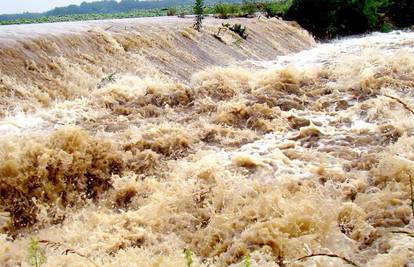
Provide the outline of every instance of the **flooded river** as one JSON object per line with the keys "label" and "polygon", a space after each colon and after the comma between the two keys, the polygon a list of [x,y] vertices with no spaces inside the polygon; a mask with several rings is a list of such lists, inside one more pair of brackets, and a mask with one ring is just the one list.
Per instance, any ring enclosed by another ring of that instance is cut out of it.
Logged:
{"label": "flooded river", "polygon": [[[414,226],[412,200],[414,165],[414,32],[375,33],[317,44],[304,32],[278,21],[266,22],[256,20],[251,22],[252,38],[261,36],[267,27],[274,29],[275,37],[264,40],[264,47],[275,54],[254,51],[261,46],[253,40],[239,46],[230,41],[233,35],[207,39],[207,43],[192,45],[203,37],[186,28],[179,29],[180,39],[166,38],[156,40],[160,47],[143,50],[138,49],[150,44],[138,40],[139,30],[129,37],[118,32],[93,29],[93,33],[112,45],[105,47],[107,53],[122,56],[122,60],[113,60],[118,69],[99,66],[92,62],[111,64],[108,56],[97,54],[87,60],[81,49],[88,49],[81,34],[74,42],[81,48],[58,56],[54,54],[61,48],[56,35],[52,36],[57,48],[38,42],[39,49],[24,50],[33,60],[24,66],[40,70],[30,86],[23,86],[28,74],[17,75],[19,68],[8,71],[3,68],[0,128],[1,143],[0,150],[0,223],[4,232],[0,236],[0,266],[29,266],[28,243],[38,241],[37,249],[45,254],[45,266],[189,266],[230,266],[287,266],[411,266],[414,262]],[[183,64],[196,65],[209,46],[219,49],[222,59],[203,56],[210,61],[199,68],[181,68]],[[49,58],[55,63],[44,69],[40,63]],[[178,40],[183,44],[182,51],[170,45]],[[220,24],[212,21],[210,32],[215,33]],[[70,54],[83,59],[68,61]],[[150,51],[158,51],[156,57],[148,56]]]}

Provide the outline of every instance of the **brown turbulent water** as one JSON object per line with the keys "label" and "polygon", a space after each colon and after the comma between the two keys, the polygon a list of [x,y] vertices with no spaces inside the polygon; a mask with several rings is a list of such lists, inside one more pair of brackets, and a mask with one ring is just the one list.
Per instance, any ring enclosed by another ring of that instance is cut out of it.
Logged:
{"label": "brown turbulent water", "polygon": [[396,32],[334,41],[327,44],[316,44],[309,35],[292,24],[273,19],[229,20],[247,25],[250,37],[244,42],[229,30],[216,36],[222,21],[208,18],[204,32],[198,33],[191,29],[191,19],[158,18],[146,19],[0,27],[0,116],[0,227],[0,266],[29,266],[28,248],[31,237],[40,240],[40,249],[45,251],[45,266],[187,266],[184,248],[192,252],[192,266],[246,266],[250,260],[251,266],[410,266],[414,264],[414,227],[410,181],[414,181],[414,92],[414,33]]}

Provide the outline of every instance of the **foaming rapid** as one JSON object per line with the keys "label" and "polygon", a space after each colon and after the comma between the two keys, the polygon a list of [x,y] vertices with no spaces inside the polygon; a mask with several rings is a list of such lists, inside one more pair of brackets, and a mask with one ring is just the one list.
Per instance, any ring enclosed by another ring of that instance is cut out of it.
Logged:
{"label": "foaming rapid", "polygon": [[[190,29],[191,21],[174,19],[147,20],[60,24],[47,33],[39,31],[30,43],[39,43],[42,38],[54,41],[59,50],[54,50],[47,45],[30,55],[31,48],[26,46],[23,54],[8,53],[22,59],[32,57],[35,64],[21,65],[6,70],[7,62],[2,60],[3,86],[8,86],[1,99],[4,114],[1,121],[0,168],[0,266],[27,265],[33,258],[33,247],[44,254],[44,266],[343,266],[407,266],[414,263],[414,225],[411,193],[414,169],[414,94],[414,34],[410,32],[375,33],[316,45],[308,34],[282,21],[261,19],[239,20],[251,30],[248,41],[242,43],[231,33],[215,36],[221,20],[207,20],[206,32],[199,34]],[[10,32],[9,40],[24,44],[30,41]],[[41,65],[54,61],[51,73]],[[29,81],[31,87],[19,87]],[[148,26],[145,30],[133,27]]]}
{"label": "foaming rapid", "polygon": [[187,81],[193,73],[210,65],[227,65],[245,59],[271,59],[278,55],[299,51],[315,45],[313,38],[303,30],[282,21],[274,19],[268,20],[235,20],[231,23],[242,23],[248,28],[252,38],[244,40],[229,30],[222,30],[221,21],[209,18],[205,22],[205,31],[199,33],[192,28],[193,19],[165,18],[143,18],[124,20],[81,22],[15,26],[5,26],[0,29],[0,55],[2,59],[0,63],[0,86],[1,90],[0,115],[7,115],[16,108],[26,111],[32,111],[39,107],[48,107],[57,101],[70,100],[88,95],[93,89],[102,85],[116,75],[129,73],[136,76]]}

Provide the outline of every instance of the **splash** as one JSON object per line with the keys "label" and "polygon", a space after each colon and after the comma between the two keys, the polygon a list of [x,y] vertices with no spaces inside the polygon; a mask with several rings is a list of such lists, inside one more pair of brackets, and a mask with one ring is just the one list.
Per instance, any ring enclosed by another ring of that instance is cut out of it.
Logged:
{"label": "splash", "polygon": [[[411,264],[414,257],[413,218],[410,193],[414,166],[413,112],[414,62],[412,33],[375,34],[336,41],[291,55],[267,55],[268,51],[280,51],[277,47],[295,50],[305,46],[306,34],[279,20],[242,20],[251,30],[252,42],[231,47],[206,34],[215,32],[220,23],[212,19],[206,33],[201,35],[183,26],[177,37],[160,21],[150,22],[153,32],[142,32],[133,29],[126,35],[116,22],[112,31],[95,30],[81,34],[98,36],[103,43],[89,43],[106,51],[89,54],[101,57],[94,66],[101,66],[116,58],[121,62],[138,57],[137,51],[158,51],[156,56],[143,56],[149,68],[138,68],[141,60],[102,80],[103,70],[95,70],[87,75],[91,85],[65,92],[57,89],[55,98],[46,88],[38,88],[52,99],[46,106],[26,96],[16,97],[17,111],[6,100],[0,155],[1,202],[0,225],[5,233],[0,235],[0,263],[7,266],[24,264],[30,238],[35,235],[46,252],[46,266],[74,265],[91,266],[112,266],[129,264],[140,266],[185,266],[187,261],[184,251],[191,251],[193,266],[243,266],[245,257],[249,258],[252,266],[339,266],[350,263],[360,266],[402,266]],[[209,49],[228,54],[222,58],[206,57],[201,70],[198,59]],[[294,35],[291,47],[282,41],[275,45],[287,31]],[[16,68],[8,74],[8,81],[21,81]],[[198,43],[175,50],[177,40]],[[187,64],[198,67],[182,76],[181,67]],[[263,51],[257,51],[257,40],[263,40]],[[267,36],[262,32],[269,28],[276,30]],[[240,57],[240,51],[249,51],[249,57]],[[75,80],[68,76],[63,81],[75,84]],[[83,69],[94,67],[79,61]],[[159,33],[160,28],[168,30],[164,36]],[[160,38],[156,45],[150,38]],[[80,60],[67,55],[67,60]]]}

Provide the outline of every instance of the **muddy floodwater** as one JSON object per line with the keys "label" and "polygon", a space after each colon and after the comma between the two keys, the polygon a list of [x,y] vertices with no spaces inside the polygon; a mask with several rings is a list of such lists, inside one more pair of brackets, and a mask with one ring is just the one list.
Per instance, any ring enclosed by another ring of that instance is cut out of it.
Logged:
{"label": "muddy floodwater", "polygon": [[369,34],[319,43],[295,24],[275,19],[235,19],[228,22],[245,24],[249,32],[247,40],[228,30],[220,30],[222,21],[208,17],[203,33],[191,29],[192,19],[165,18],[52,24],[47,26],[6,26],[0,30],[0,266],[30,266],[34,248],[43,255],[44,266],[204,266],[414,266],[414,206],[413,202],[414,160],[414,33],[409,31]]}

